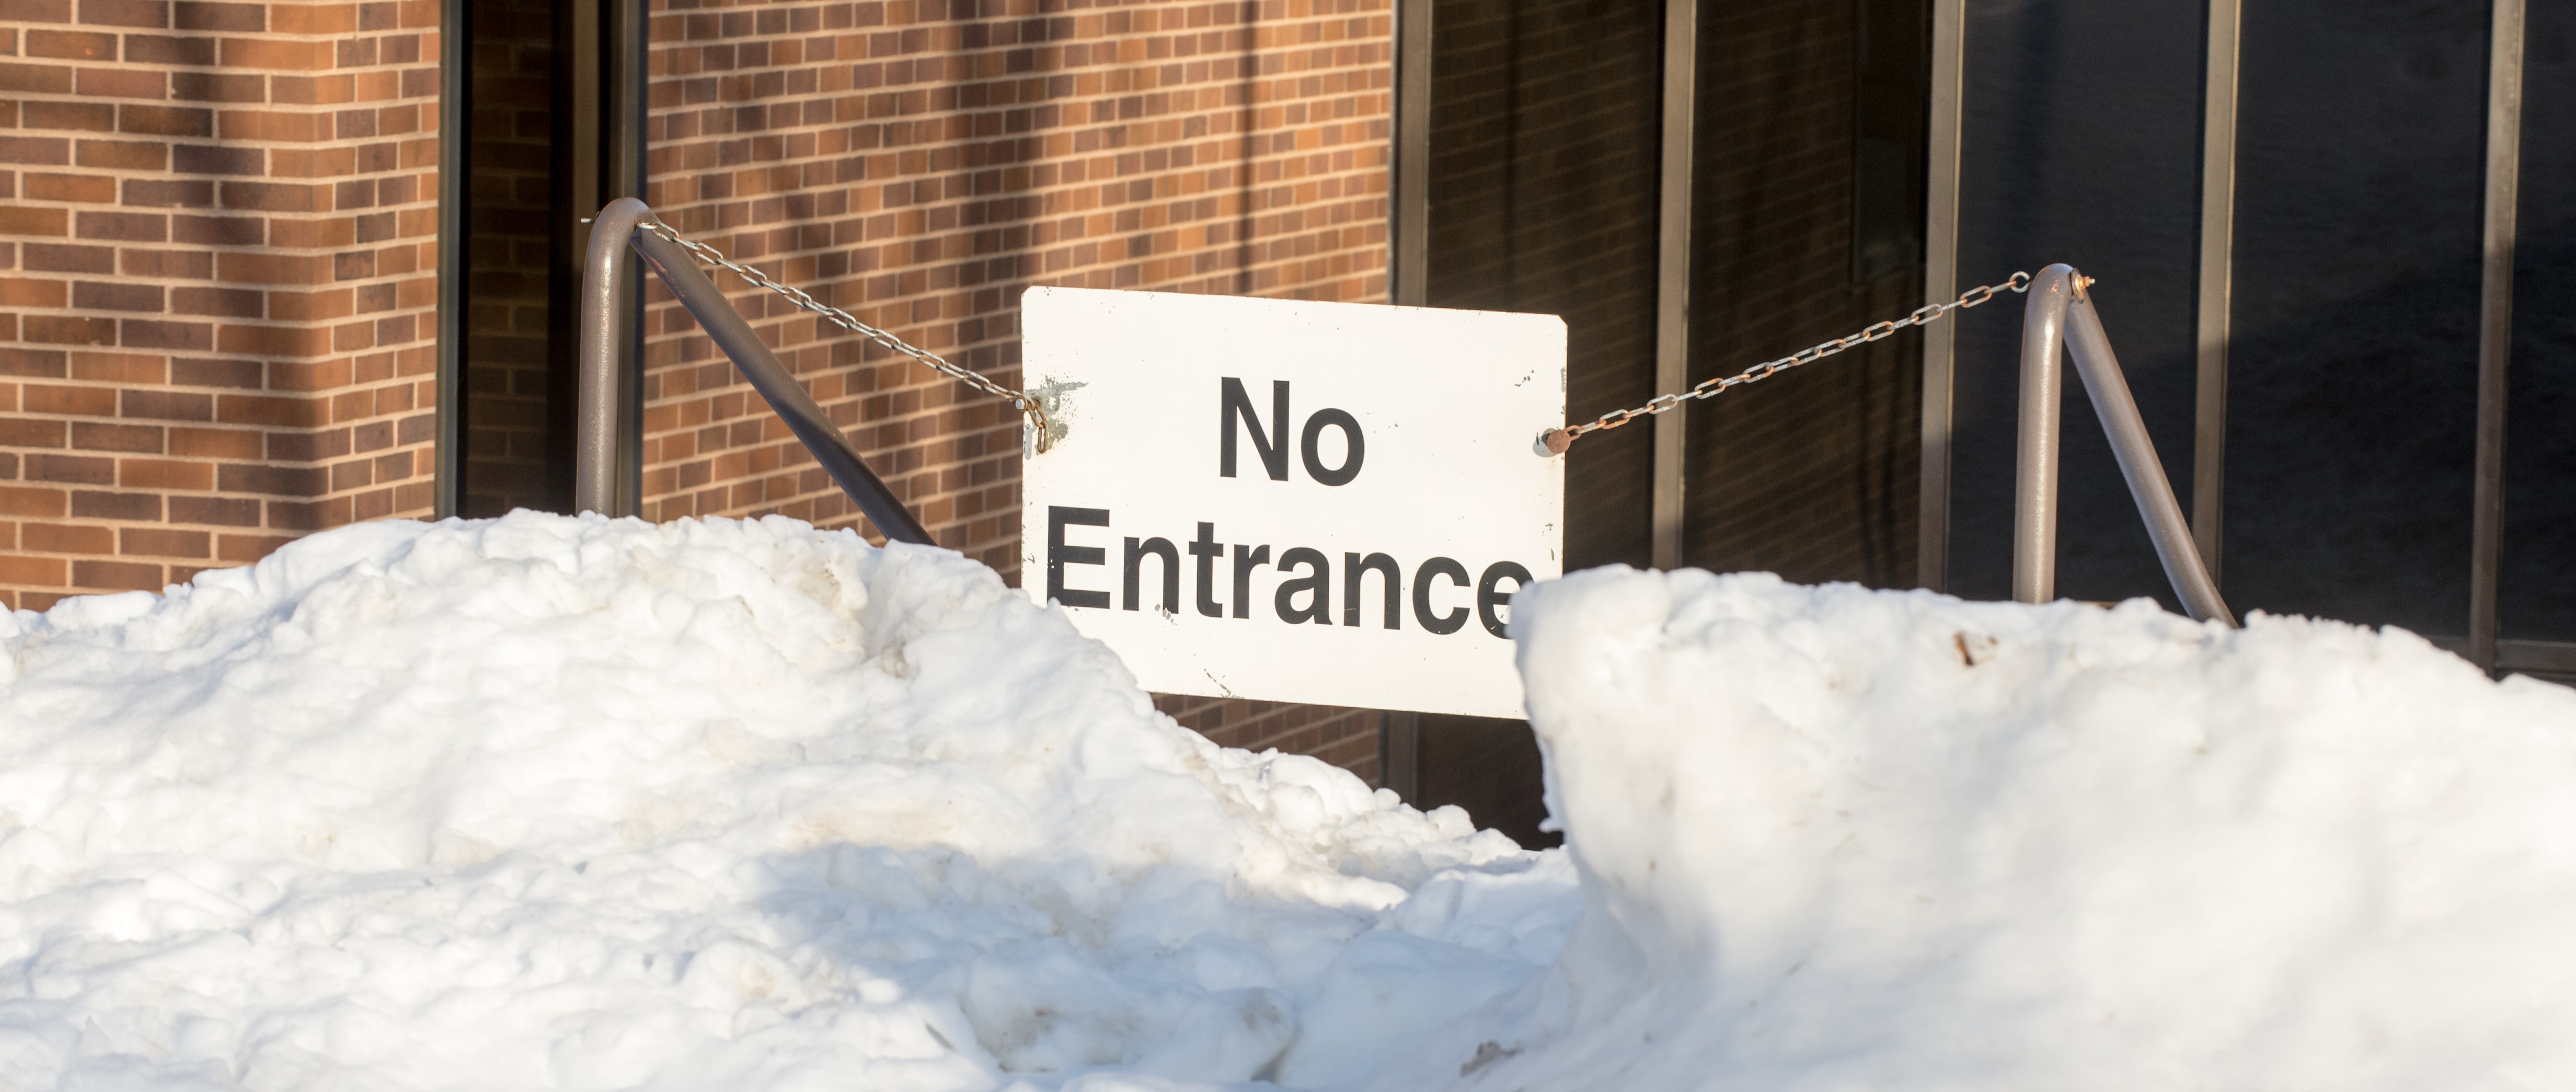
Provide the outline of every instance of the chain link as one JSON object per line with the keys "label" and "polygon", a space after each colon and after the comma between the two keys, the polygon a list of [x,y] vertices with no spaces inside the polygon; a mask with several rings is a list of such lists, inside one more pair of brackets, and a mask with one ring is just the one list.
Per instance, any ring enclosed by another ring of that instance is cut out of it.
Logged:
{"label": "chain link", "polygon": [[[1951,311],[1978,306],[2002,291],[2025,292],[2032,278],[2018,271],[2005,281],[1970,289],[1951,302],[1921,307],[1902,319],[1880,322],[1853,334],[1819,344],[1731,375],[1709,379],[1682,393],[1661,395],[1638,407],[1613,411],[1592,421],[1546,432],[1540,442],[1552,454],[1563,454],[1577,437],[1666,412],[1687,401],[1710,398],[1732,387],[1755,382],[1938,319]],[[755,286],[781,296],[795,306],[988,395],[1006,399],[1029,418],[1038,451],[1046,451],[1054,437],[1041,398],[1029,392],[1013,390],[862,321],[844,310],[818,301],[805,291],[779,282],[751,266],[732,260],[711,246],[684,237],[667,224],[653,218],[637,225],[687,250],[699,260],[731,272]]]}
{"label": "chain link", "polygon": [[1706,399],[1732,387],[1757,382],[1787,370],[1821,360],[1855,346],[1892,336],[1906,327],[1923,325],[1955,310],[1974,307],[2007,290],[2017,294],[2026,291],[2031,279],[2028,273],[2016,272],[2004,282],[1970,289],[1951,302],[1921,307],[1903,319],[1879,322],[1856,333],[1819,344],[1787,356],[1750,367],[1741,372],[1704,381],[1685,392],[1659,396],[1638,407],[1613,411],[1589,422],[1545,432],[1540,442],[1550,454],[1563,454],[1575,439],[1588,433],[1618,427],[1638,418],[1659,415],[1689,400]]}
{"label": "chain link", "polygon": [[755,268],[729,258],[711,246],[684,237],[659,219],[646,219],[637,226],[674,243],[702,261],[728,271],[758,287],[781,296],[795,306],[892,351],[915,360],[978,391],[1011,401],[1030,421],[1037,450],[1046,451],[1054,438],[1042,401],[1031,393],[1009,389],[970,369],[952,363],[937,354],[912,345],[889,332],[866,323],[842,309],[818,301],[802,290],[776,281]]}

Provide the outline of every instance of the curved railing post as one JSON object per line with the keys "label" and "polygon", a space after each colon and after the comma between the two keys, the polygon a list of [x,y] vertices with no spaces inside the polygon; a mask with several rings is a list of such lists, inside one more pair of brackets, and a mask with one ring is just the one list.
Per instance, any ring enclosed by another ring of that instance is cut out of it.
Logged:
{"label": "curved railing post", "polygon": [[618,510],[615,482],[619,437],[616,393],[620,376],[615,322],[621,293],[622,249],[633,248],[857,507],[889,540],[934,545],[928,532],[867,464],[820,406],[681,247],[656,233],[637,229],[653,213],[637,199],[621,198],[605,207],[594,223],[580,303],[576,508],[608,515],[632,515]]}
{"label": "curved railing post", "polygon": [[2064,263],[2046,267],[2032,282],[2022,345],[2013,593],[2017,602],[2040,603],[2053,598],[2063,353],[2072,357],[2167,576],[2185,610],[2194,618],[2237,625],[2200,555],[2087,290],[2087,281]]}
{"label": "curved railing post", "polygon": [[2062,350],[2065,321],[2075,270],[2062,263],[2045,267],[2033,279],[2028,290],[2020,365],[2012,590],[2016,602],[2043,603],[2053,599],[2062,398]]}
{"label": "curved railing post", "polygon": [[631,498],[620,498],[618,488],[621,355],[617,341],[618,318],[625,295],[623,256],[637,224],[652,213],[641,200],[624,196],[606,205],[594,219],[578,303],[576,468],[574,496],[575,512],[594,512],[617,517],[636,515]]}

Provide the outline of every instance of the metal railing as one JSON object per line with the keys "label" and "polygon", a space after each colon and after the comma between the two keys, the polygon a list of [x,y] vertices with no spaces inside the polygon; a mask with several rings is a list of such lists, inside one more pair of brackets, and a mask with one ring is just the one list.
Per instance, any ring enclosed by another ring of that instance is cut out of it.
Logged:
{"label": "metal railing", "polygon": [[2019,603],[2044,603],[2054,598],[2059,454],[2063,397],[2063,357],[2071,354],[2167,576],[2184,608],[2194,618],[2236,625],[2197,548],[2087,290],[2091,281],[2063,263],[2040,270],[2028,289],[2021,358],[2014,541],[2013,593]]}
{"label": "metal railing", "polygon": [[616,484],[620,445],[618,318],[625,292],[622,251],[630,247],[664,284],[866,517],[890,540],[932,545],[931,536],[887,486],[868,467],[853,445],[682,247],[653,232],[638,229],[654,215],[641,200],[620,197],[595,217],[579,302],[576,510],[619,516],[636,514],[619,501]]}

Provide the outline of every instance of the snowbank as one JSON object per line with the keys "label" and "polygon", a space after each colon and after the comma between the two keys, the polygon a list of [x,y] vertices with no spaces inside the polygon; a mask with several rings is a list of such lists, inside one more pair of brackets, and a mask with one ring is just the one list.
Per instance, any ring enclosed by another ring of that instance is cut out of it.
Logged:
{"label": "snowbank", "polygon": [[2566,1088],[2576,1085],[2576,691],[2514,678],[2499,685],[2409,633],[2258,615],[2242,633],[2203,626],[2135,602],[2114,609],[1963,603],[1935,595],[1789,586],[1770,576],[1595,570],[1522,593],[1513,621],[1535,724],[1550,757],[1550,799],[1581,873],[1586,914],[1549,979],[1453,1028],[1378,1088],[1678,1089]]}
{"label": "snowbank", "polygon": [[352,526],[163,595],[100,596],[0,619],[0,1088],[981,1090],[1167,1092],[1270,1081],[1297,1087],[1658,1092],[1690,1089],[2569,1088],[2576,1066],[2576,692],[2518,680],[2497,684],[2408,634],[2273,617],[2229,633],[2134,605],[2026,607],[1740,577],[1599,570],[1526,590],[1515,606],[1520,658],[1570,852],[1527,854],[1448,811],[1422,815],[1314,760],[1220,750],[1156,714],[1111,654],[952,553],[865,544],[788,521],[645,524],[519,515],[497,521]]}
{"label": "snowbank", "polygon": [[786,520],[646,524],[519,514],[497,521],[363,524],[304,539],[250,569],[208,573],[171,592],[86,598],[0,620],[0,1088],[801,1089],[1171,1088],[1260,1077],[1311,1085],[1372,1073],[1445,1019],[1526,982],[1553,958],[1574,912],[1568,868],[1471,828],[1454,809],[1425,816],[1312,759],[1221,750],[1156,714],[1111,654],[953,553],[866,544]]}

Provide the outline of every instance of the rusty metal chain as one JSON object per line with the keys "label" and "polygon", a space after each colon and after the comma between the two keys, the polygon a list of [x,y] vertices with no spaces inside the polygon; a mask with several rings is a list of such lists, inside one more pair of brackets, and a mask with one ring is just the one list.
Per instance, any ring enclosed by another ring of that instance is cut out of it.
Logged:
{"label": "rusty metal chain", "polygon": [[1852,347],[1888,337],[1905,328],[1925,324],[1953,311],[1980,305],[2001,291],[2026,292],[2031,279],[2026,272],[2016,272],[2004,282],[1971,289],[1948,303],[1923,306],[1902,319],[1877,323],[1859,332],[1809,347],[1789,356],[1759,364],[1736,374],[1709,379],[1682,393],[1662,395],[1636,408],[1613,411],[1590,422],[1546,431],[1539,440],[1549,454],[1563,454],[1576,438],[1591,432],[1620,427],[1634,419],[1661,414],[1687,401],[1708,398],[1732,387],[1760,381],[1778,373],[1829,357]]}
{"label": "rusty metal chain", "polygon": [[672,242],[708,264],[728,270],[749,283],[783,297],[793,305],[901,355],[907,356],[982,393],[1006,399],[1029,418],[1037,451],[1047,451],[1055,437],[1040,398],[1033,393],[1009,389],[968,368],[951,363],[939,355],[917,347],[884,330],[865,323],[845,310],[820,302],[801,289],[780,283],[753,267],[731,259],[709,245],[686,238],[658,219],[646,219],[636,226]]}

